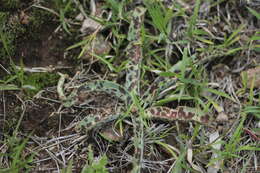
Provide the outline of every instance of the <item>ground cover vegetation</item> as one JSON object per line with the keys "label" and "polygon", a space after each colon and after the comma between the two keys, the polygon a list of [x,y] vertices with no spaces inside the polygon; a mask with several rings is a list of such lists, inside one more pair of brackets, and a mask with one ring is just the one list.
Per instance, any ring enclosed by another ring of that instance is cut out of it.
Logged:
{"label": "ground cover vegetation", "polygon": [[0,172],[66,172],[107,173],[142,172],[175,173],[186,172],[229,173],[234,172],[255,173],[260,171],[260,19],[260,0],[99,0],[59,0],[53,1],[31,0],[0,0]]}

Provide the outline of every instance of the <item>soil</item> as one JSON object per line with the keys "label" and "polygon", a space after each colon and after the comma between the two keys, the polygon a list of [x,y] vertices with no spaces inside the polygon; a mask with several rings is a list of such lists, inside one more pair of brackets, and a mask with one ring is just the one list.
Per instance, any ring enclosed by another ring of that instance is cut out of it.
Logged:
{"label": "soil", "polygon": [[68,66],[72,63],[71,62],[70,60],[64,58],[64,54],[65,50],[70,44],[63,39],[59,33],[55,33],[55,29],[59,26],[58,25],[53,23],[44,24],[47,26],[42,27],[42,28],[37,34],[39,38],[36,40],[30,39],[32,38],[18,40],[17,47],[17,52],[15,56],[14,61],[18,64],[22,61],[26,67],[37,67],[60,66]]}

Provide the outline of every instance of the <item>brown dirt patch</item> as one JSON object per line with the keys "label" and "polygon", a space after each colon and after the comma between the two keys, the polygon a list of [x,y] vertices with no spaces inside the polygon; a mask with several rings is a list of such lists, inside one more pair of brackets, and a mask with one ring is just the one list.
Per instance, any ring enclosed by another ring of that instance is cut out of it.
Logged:
{"label": "brown dirt patch", "polygon": [[54,31],[57,26],[57,24],[51,24],[51,26],[46,25],[38,34],[39,35],[39,39],[35,40],[30,39],[30,38],[22,40],[19,41],[16,56],[14,57],[16,62],[18,63],[22,60],[25,65],[25,66],[34,67],[46,67],[51,65],[52,66],[64,66],[69,65],[69,61],[66,59],[64,59],[64,51],[68,46],[69,44],[64,41],[63,38],[59,37],[59,34],[56,34]]}

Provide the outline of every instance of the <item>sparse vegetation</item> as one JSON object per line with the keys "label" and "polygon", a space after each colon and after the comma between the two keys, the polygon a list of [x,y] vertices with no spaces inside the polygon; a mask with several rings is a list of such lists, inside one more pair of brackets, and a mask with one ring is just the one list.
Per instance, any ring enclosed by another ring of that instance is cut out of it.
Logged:
{"label": "sparse vegetation", "polygon": [[[66,0],[48,1],[35,1],[3,0],[0,5],[0,147],[0,172],[28,172],[51,171],[93,173],[156,172],[166,173],[195,172],[242,172],[247,173],[260,171],[260,75],[260,31],[260,2],[256,0],[243,0],[239,1],[219,0],[170,1],[164,0],[121,1],[117,0],[95,1]],[[162,118],[148,118],[147,108],[162,106],[176,111],[179,116],[185,107],[187,121],[173,120]],[[141,24],[133,20],[136,7],[142,7],[144,14]],[[191,116],[208,117],[207,124],[192,120]],[[139,63],[133,64],[140,59]]]}

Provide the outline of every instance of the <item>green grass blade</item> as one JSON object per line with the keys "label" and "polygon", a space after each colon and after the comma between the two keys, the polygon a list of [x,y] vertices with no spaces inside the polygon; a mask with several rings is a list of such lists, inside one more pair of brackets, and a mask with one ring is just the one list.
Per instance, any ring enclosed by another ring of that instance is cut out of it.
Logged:
{"label": "green grass blade", "polygon": [[260,13],[259,13],[251,8],[247,7],[247,8],[251,14],[253,14],[259,21],[260,19]]}
{"label": "green grass blade", "polygon": [[171,172],[172,173],[178,173],[182,172],[182,165],[185,160],[185,157],[187,152],[185,151],[181,153],[181,154],[176,161],[175,165]]}
{"label": "green grass blade", "polygon": [[207,91],[215,94],[226,98],[231,100],[235,102],[237,101],[235,99],[231,97],[227,94],[221,91],[216,90],[211,88],[205,88],[205,91]]}
{"label": "green grass blade", "polygon": [[193,34],[193,32],[195,29],[196,24],[198,16],[200,5],[201,0],[200,2],[200,0],[196,0],[194,11],[193,15],[192,15],[190,20],[189,23],[187,32],[189,37],[193,37],[194,32]]}
{"label": "green grass blade", "polygon": [[0,83],[0,91],[14,90],[20,90],[20,88],[15,85],[11,84],[5,84],[1,85]]}

